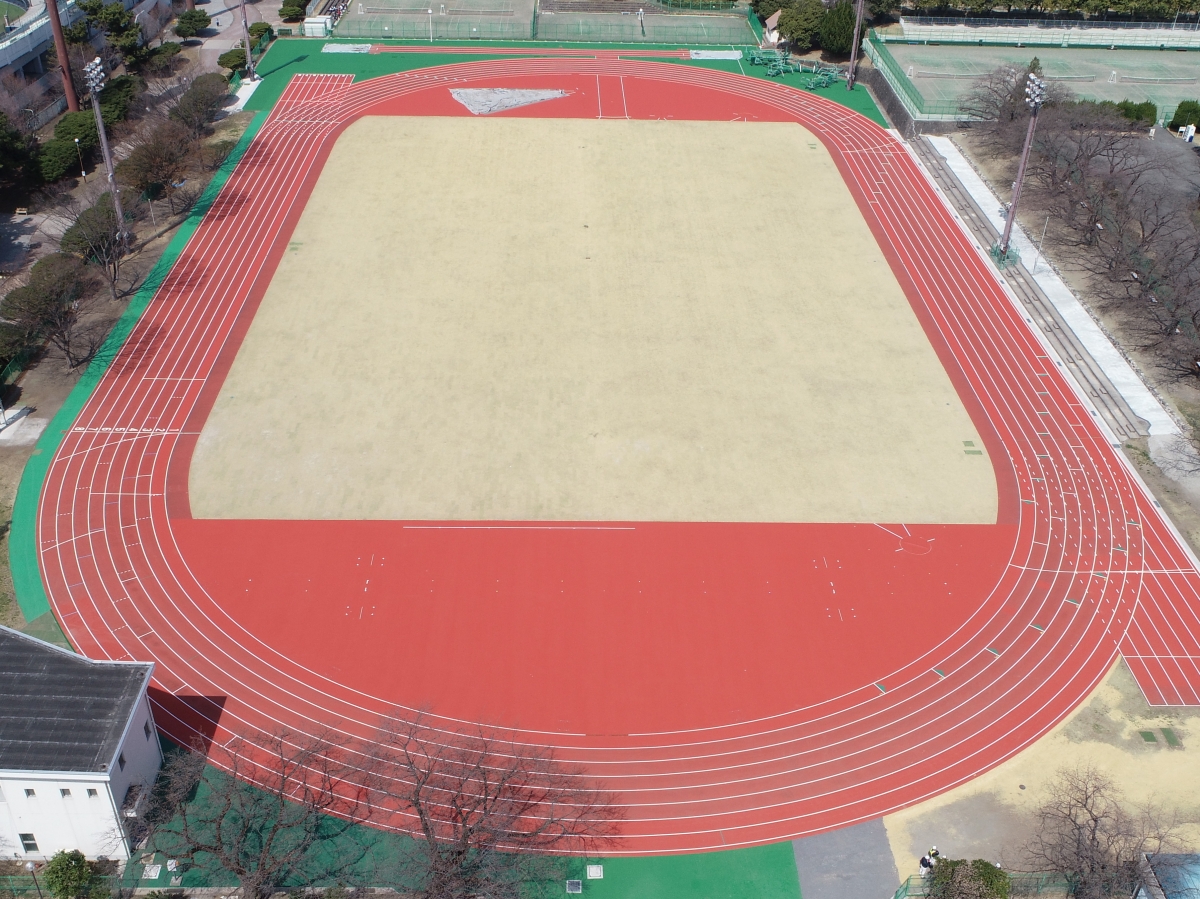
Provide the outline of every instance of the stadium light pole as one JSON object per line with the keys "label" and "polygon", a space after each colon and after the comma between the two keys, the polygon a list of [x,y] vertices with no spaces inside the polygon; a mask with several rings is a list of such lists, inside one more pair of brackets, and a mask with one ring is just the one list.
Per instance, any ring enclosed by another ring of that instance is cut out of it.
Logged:
{"label": "stadium light pole", "polygon": [[865,12],[865,6],[866,0],[856,0],[856,15],[854,32],[851,49],[851,56],[846,80],[847,90],[852,90],[856,80],[856,73],[857,61],[860,49],[860,35]]}
{"label": "stadium light pole", "polygon": [[85,76],[91,95],[92,105],[109,183],[110,191],[117,219],[118,243],[124,244],[127,236],[124,214],[120,198],[120,192],[115,180],[114,167],[100,108],[99,94],[105,85],[105,75],[101,59],[97,57],[84,67]]}
{"label": "stadium light pole", "polygon": [[246,10],[246,0],[241,0],[240,6],[241,16],[241,21],[244,45],[246,52],[246,64],[247,80],[251,82],[256,81],[257,77],[253,60],[253,56],[248,27],[248,20]]}
{"label": "stadium light pole", "polygon": [[1039,112],[1046,99],[1046,82],[1033,73],[1028,73],[1025,91],[1025,101],[1031,111],[1030,121],[1013,191],[1013,197],[1007,214],[1005,226],[998,249],[998,260],[1002,261],[1008,258],[1011,234],[1016,217],[1018,206]]}

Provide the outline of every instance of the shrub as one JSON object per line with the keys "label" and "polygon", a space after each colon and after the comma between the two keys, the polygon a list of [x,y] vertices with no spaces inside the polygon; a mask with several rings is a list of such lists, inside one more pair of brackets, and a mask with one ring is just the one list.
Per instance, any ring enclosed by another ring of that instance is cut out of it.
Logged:
{"label": "shrub", "polygon": [[1157,105],[1150,101],[1138,103],[1127,99],[1117,104],[1117,108],[1122,116],[1128,120],[1137,123],[1151,125],[1157,121]]}
{"label": "shrub", "polygon": [[260,21],[249,24],[249,34],[253,42],[257,42],[263,35],[271,33],[271,27],[269,23]]}
{"label": "shrub", "polygon": [[214,72],[197,77],[189,88],[179,99],[170,113],[170,118],[185,125],[196,135],[201,134],[212,120],[228,94],[228,83],[224,77]]}
{"label": "shrub", "polygon": [[302,20],[306,15],[306,11],[304,8],[291,6],[280,7],[279,14],[282,20],[286,22],[296,22]]}
{"label": "shrub", "polygon": [[779,10],[785,10],[793,8],[796,4],[796,0],[752,0],[751,5],[753,12],[765,20]]}
{"label": "shrub", "polygon": [[1172,131],[1191,124],[1200,125],[1200,101],[1188,100],[1179,104],[1168,126]]}
{"label": "shrub", "polygon": [[218,65],[223,68],[233,71],[239,70],[245,67],[246,63],[246,52],[242,49],[233,49],[220,55],[218,59]]}
{"label": "shrub", "polygon": [[[95,880],[94,872],[81,851],[74,850],[70,852],[60,851],[54,855],[46,867],[43,876],[47,888],[56,899],[75,899],[87,896],[91,889]],[[39,273],[33,272],[34,277]]]}
{"label": "shrub", "polygon": [[[47,182],[55,182],[69,175],[80,173],[79,153],[73,140],[69,142],[55,138],[45,142],[41,145],[37,154],[37,162],[42,178]],[[85,153],[84,160],[89,158]]]}
{"label": "shrub", "polygon": [[1008,899],[1010,888],[1009,877],[1003,870],[984,860],[978,859],[971,861],[942,858],[935,866],[927,894],[932,899],[950,899],[957,896],[977,896],[983,899]]}
{"label": "shrub", "polygon": [[779,30],[781,35],[788,40],[794,52],[805,52],[816,43],[821,23],[827,12],[821,0],[799,0],[795,7],[784,10],[779,21]]}
{"label": "shrub", "polygon": [[179,15],[174,30],[175,34],[186,39],[193,37],[211,24],[211,17],[205,12],[201,10],[187,10]]}
{"label": "shrub", "polygon": [[113,78],[108,82],[100,94],[100,105],[102,117],[107,126],[126,119],[132,100],[145,89],[145,83],[140,77],[132,75],[122,75]]}
{"label": "shrub", "polygon": [[181,43],[165,41],[157,47],[145,47],[137,61],[138,70],[152,75],[162,75],[170,70],[174,58],[182,49]]}
{"label": "shrub", "polygon": [[36,171],[36,142],[27,134],[13,125],[4,113],[0,111],[0,185],[14,185],[27,181]]}
{"label": "shrub", "polygon": [[851,51],[855,21],[855,5],[844,0],[825,15],[820,23],[818,35],[821,49],[835,55],[848,55]]}
{"label": "shrub", "polygon": [[93,113],[89,111],[67,112],[55,126],[54,139],[71,144],[74,151],[74,140],[79,138],[81,149],[90,150],[98,145],[99,140]]}

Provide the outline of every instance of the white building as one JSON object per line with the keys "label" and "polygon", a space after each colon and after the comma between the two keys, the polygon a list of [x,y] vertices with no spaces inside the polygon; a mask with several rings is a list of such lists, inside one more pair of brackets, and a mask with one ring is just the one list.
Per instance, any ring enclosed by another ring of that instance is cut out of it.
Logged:
{"label": "white building", "polygon": [[131,849],[126,822],[141,812],[163,760],[147,695],[153,665],[148,663],[96,662],[8,628],[0,627],[0,857],[45,860],[61,850],[79,850],[89,858],[128,859]]}

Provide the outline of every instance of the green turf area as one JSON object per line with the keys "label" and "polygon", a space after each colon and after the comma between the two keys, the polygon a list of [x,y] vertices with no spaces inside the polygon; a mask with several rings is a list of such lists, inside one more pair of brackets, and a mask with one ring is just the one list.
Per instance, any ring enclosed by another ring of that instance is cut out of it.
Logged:
{"label": "green turf area", "polygon": [[[599,899],[802,899],[791,842],[765,846],[677,856],[564,859],[559,870],[523,891],[527,899],[565,895],[565,879],[582,879],[584,895]],[[403,886],[405,862],[415,852],[411,838],[355,824],[346,831],[332,823],[329,842],[316,848],[302,866],[315,885],[357,884]],[[213,864],[188,867],[180,875],[167,871],[168,856],[150,847],[125,869],[124,887],[148,889],[234,887],[238,880]],[[602,879],[586,879],[587,864],[600,864],[604,873]],[[161,864],[157,878],[143,878],[143,864]],[[206,802],[203,787],[193,802]],[[182,883],[172,883],[172,877],[182,877]]]}
{"label": "green turf area", "polygon": [[0,22],[6,16],[10,24],[15,23],[27,10],[20,6],[0,0]]}
{"label": "green turf area", "polygon": [[21,629],[23,633],[67,649],[73,648],[63,632],[54,616],[51,612],[47,612],[30,621]]}
{"label": "green turf area", "polygon": [[[597,899],[801,899],[798,877],[790,841],[766,846],[675,856],[626,858],[567,858],[544,873],[546,877],[523,891],[526,899],[539,899],[565,895],[565,879],[582,879],[584,894]],[[405,886],[405,862],[415,851],[412,838],[359,825],[345,826],[331,818],[324,842],[314,847],[300,866],[308,885],[325,886],[351,884]],[[171,884],[173,874],[166,869],[167,856],[150,847],[127,866],[123,886],[162,889],[173,886],[191,889],[235,886],[236,878],[212,864],[188,867],[182,874],[182,883]],[[211,795],[207,783],[220,783],[226,776],[211,769],[190,803],[202,810]],[[585,871],[588,864],[602,865],[602,879],[588,879]],[[144,864],[162,864],[156,878],[142,878]],[[179,751],[168,741],[162,743],[167,756]],[[143,856],[152,854],[154,858],[141,861]]]}
{"label": "green turf area", "polygon": [[[329,40],[287,38],[275,41],[259,63],[258,73],[264,80],[246,104],[246,109],[267,110],[272,109],[293,74],[351,74],[359,81],[394,73],[435,66],[502,58],[516,58],[511,54],[492,56],[485,54],[392,53],[364,54],[321,53],[321,49]],[[847,91],[843,82],[814,92],[818,95],[847,107],[886,127],[885,120],[864,86],[857,85],[853,91]],[[792,74],[773,79],[766,79],[765,68],[727,60],[666,60],[672,63],[748,75],[782,83],[800,89],[807,89],[809,75]],[[530,43],[526,44],[482,44],[482,46],[518,46],[532,57],[539,56],[539,50],[554,48],[616,49],[626,51],[629,59],[636,59],[641,49],[679,49],[679,45]],[[482,42],[471,42],[468,46],[479,48]]]}
{"label": "green turf area", "polygon": [[584,894],[599,899],[776,899],[800,899],[800,889],[791,842],[766,846],[689,855],[637,858],[618,858],[603,860],[603,880],[584,880]]}

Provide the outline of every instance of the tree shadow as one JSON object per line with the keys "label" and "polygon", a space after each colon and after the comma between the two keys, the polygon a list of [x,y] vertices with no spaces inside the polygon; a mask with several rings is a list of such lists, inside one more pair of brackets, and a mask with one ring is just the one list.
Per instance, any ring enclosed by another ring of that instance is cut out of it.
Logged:
{"label": "tree shadow", "polygon": [[256,72],[261,77],[266,77],[283,70],[291,66],[294,66],[308,59],[309,54],[302,54],[285,61],[275,68],[268,70],[257,69]]}
{"label": "tree shadow", "polygon": [[35,218],[31,216],[13,216],[11,221],[0,225],[0,274],[12,274],[21,270],[24,266],[30,251],[40,246],[33,238],[39,227]]}

